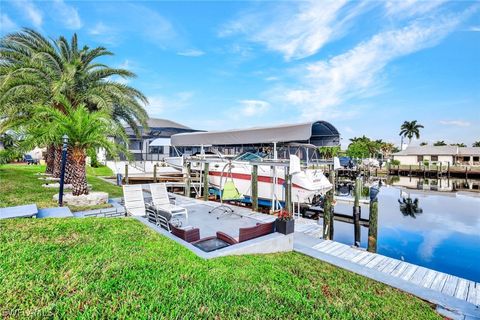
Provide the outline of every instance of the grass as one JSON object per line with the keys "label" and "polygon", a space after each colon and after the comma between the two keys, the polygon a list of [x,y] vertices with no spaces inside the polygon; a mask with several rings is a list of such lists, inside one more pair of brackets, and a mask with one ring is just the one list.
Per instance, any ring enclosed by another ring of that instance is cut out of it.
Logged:
{"label": "grass", "polygon": [[88,166],[87,169],[87,174],[91,176],[99,176],[110,177],[114,176],[114,174],[112,170],[109,167],[105,166],[101,165],[103,166],[96,167],[92,167]]}
{"label": "grass", "polygon": [[[35,203],[39,208],[52,207],[58,206],[52,199],[53,195],[58,193],[58,188],[50,189],[42,187],[45,182],[37,178],[41,177],[35,174],[45,171],[45,166],[39,165],[24,165],[9,164],[5,165],[0,165],[0,207],[4,207]],[[109,193],[109,196],[113,198],[122,196],[122,189],[88,173],[87,180],[89,184],[91,184],[94,191],[101,191]],[[70,206],[71,211],[78,211],[87,209],[95,209],[101,207],[107,207],[111,205],[106,205],[87,207],[76,207]]]}
{"label": "grass", "polygon": [[128,219],[85,218],[81,219],[17,219],[0,221],[0,316],[7,318],[35,318],[84,319],[100,318],[133,319],[238,319],[414,319],[440,319],[430,305],[414,297],[382,284],[297,253],[224,257],[212,260],[202,260],[185,248],[149,229],[136,220]]}

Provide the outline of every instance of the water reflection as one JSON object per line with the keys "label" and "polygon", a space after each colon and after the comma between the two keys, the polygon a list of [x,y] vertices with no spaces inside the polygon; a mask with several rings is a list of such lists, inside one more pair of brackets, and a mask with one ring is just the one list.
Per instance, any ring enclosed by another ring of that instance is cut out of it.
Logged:
{"label": "water reflection", "polygon": [[[378,224],[377,247],[378,253],[402,260],[476,281],[480,281],[480,269],[477,261],[480,256],[480,194],[472,192],[458,192],[459,188],[454,192],[434,192],[426,190],[423,182],[421,190],[412,190],[418,187],[418,181],[424,179],[412,178],[415,182],[412,189],[407,190],[398,188],[398,183],[405,179],[410,183],[410,177],[401,177],[392,185],[382,186],[378,195]],[[350,223],[336,220],[334,240],[350,245],[354,244],[354,225]],[[352,204],[337,203],[334,212],[352,216]],[[361,226],[360,246],[367,248],[368,240],[368,227]],[[368,219],[369,207],[362,204],[361,219]],[[470,180],[465,184],[474,190],[471,186],[480,185],[480,180]],[[444,183],[449,184],[443,180],[434,185],[430,180],[428,186],[436,185],[443,188]],[[451,184],[461,185],[457,181],[450,180]]]}

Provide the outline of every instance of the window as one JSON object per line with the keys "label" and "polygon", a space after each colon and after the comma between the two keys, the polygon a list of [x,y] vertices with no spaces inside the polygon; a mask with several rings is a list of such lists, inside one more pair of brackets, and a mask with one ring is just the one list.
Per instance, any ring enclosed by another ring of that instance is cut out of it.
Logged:
{"label": "window", "polygon": [[422,162],[424,158],[423,159],[423,155],[418,155],[417,158],[417,162]]}
{"label": "window", "polygon": [[150,153],[157,154],[163,154],[164,152],[164,146],[150,146]]}
{"label": "window", "polygon": [[141,150],[142,148],[142,141],[136,140],[131,140],[129,143],[129,149],[132,150]]}
{"label": "window", "polygon": [[469,162],[470,161],[470,157],[468,156],[464,156],[463,159],[464,162]]}
{"label": "window", "polygon": [[431,161],[438,161],[438,155],[432,155],[431,157]]}
{"label": "window", "polygon": [[480,157],[478,156],[474,156],[473,159],[474,162],[479,162],[480,161]]}

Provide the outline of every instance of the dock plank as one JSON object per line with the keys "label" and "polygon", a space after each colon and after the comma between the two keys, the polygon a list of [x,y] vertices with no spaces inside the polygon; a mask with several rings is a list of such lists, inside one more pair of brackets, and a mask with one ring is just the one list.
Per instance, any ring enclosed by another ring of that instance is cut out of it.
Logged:
{"label": "dock plank", "polygon": [[418,266],[417,265],[409,264],[409,265],[406,269],[400,276],[400,278],[407,281],[411,278],[418,268]]}
{"label": "dock plank", "polygon": [[318,250],[322,247],[326,245],[327,245],[333,241],[330,240],[325,240],[316,245],[311,248]]}
{"label": "dock plank", "polygon": [[350,248],[343,253],[339,254],[338,257],[346,260],[350,260],[354,257],[362,253],[362,251],[350,247]]}
{"label": "dock plank", "polygon": [[467,297],[466,301],[467,301],[473,304],[476,304],[476,286],[475,282],[470,282],[469,284],[469,288]]}
{"label": "dock plank", "polygon": [[447,274],[439,272],[438,272],[430,288],[437,291],[441,291],[447,279]]}
{"label": "dock plank", "polygon": [[433,270],[427,269],[427,272],[424,277],[419,284],[419,285],[424,287],[426,288],[430,288],[434,280],[438,273],[438,272]]}
{"label": "dock plank", "polygon": [[345,245],[339,248],[340,249],[335,250],[332,252],[330,252],[330,254],[338,257],[341,254],[350,249],[350,247]]}
{"label": "dock plank", "polygon": [[374,268],[377,264],[381,264],[385,259],[386,261],[386,257],[381,255],[376,255],[374,259],[367,263],[365,266],[369,268]]}
{"label": "dock plank", "polygon": [[393,258],[389,263],[382,267],[378,269],[380,271],[384,273],[389,274],[402,262]]}
{"label": "dock plank", "polygon": [[364,258],[368,255],[369,255],[369,252],[363,251],[365,252],[362,252],[358,255],[354,257],[349,261],[356,263]]}
{"label": "dock plank", "polygon": [[409,263],[404,262],[400,262],[400,264],[389,274],[395,277],[397,277],[405,271],[409,265]]}
{"label": "dock plank", "polygon": [[447,295],[454,296],[457,286],[459,278],[455,276],[451,275],[447,275],[447,278],[444,286],[441,291],[443,293]]}
{"label": "dock plank", "polygon": [[324,246],[318,248],[317,250],[324,252],[325,252],[330,249],[333,248],[340,246],[342,244],[335,242],[331,242],[329,243]]}
{"label": "dock plank", "polygon": [[415,284],[419,285],[422,281],[426,275],[428,271],[428,269],[423,267],[418,267],[414,274],[412,276],[409,281]]}
{"label": "dock plank", "polygon": [[462,300],[466,300],[467,298],[469,286],[470,281],[463,279],[460,278],[458,282],[457,288],[456,288],[454,296]]}
{"label": "dock plank", "polygon": [[476,303],[474,303],[478,306],[480,306],[480,283],[476,283]]}
{"label": "dock plank", "polygon": [[357,263],[360,265],[364,265],[363,266],[370,262],[372,260],[376,257],[376,255],[372,253],[368,253],[370,254],[368,255]]}
{"label": "dock plank", "polygon": [[320,250],[326,253],[327,253],[331,254],[330,253],[340,249],[341,248],[345,246],[346,245],[340,244],[335,244],[337,245],[330,246],[327,248],[323,250]]}

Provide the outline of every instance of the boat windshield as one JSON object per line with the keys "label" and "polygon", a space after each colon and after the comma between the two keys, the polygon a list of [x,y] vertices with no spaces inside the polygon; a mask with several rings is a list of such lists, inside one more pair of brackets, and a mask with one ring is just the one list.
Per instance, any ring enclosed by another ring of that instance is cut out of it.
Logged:
{"label": "boat windshield", "polygon": [[242,154],[241,154],[235,158],[234,159],[234,160],[239,161],[261,161],[266,155],[265,153],[259,152],[255,153],[247,152]]}

